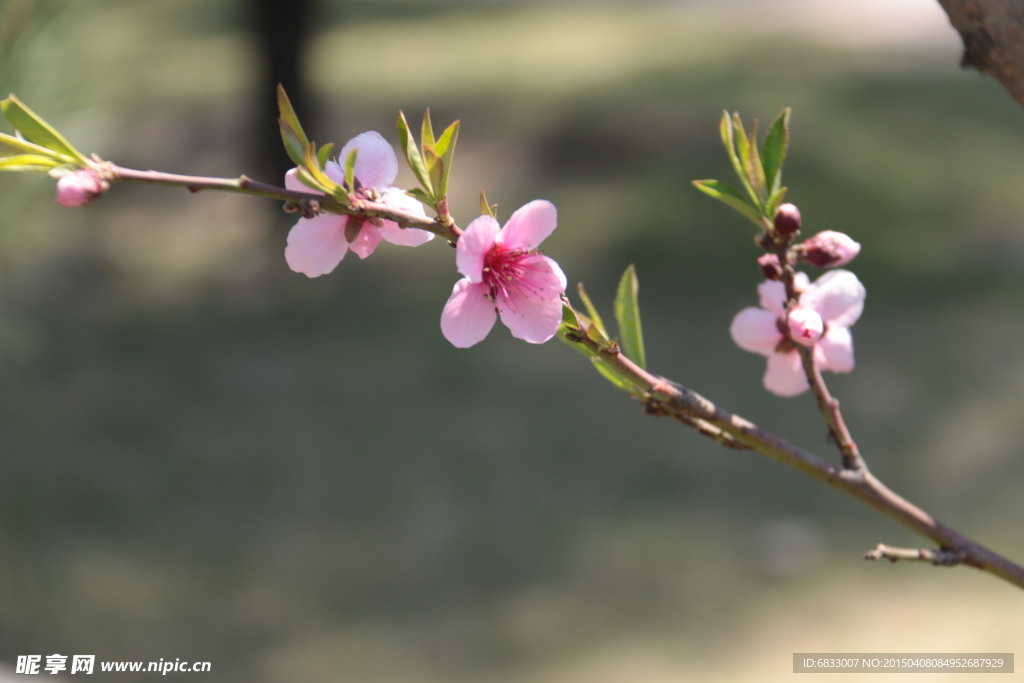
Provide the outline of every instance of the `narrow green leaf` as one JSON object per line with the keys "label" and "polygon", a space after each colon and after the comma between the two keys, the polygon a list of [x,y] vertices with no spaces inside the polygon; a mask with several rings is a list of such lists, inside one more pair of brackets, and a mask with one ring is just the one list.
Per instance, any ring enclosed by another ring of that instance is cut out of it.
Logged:
{"label": "narrow green leaf", "polygon": [[317,154],[317,160],[321,168],[325,167],[335,146],[334,143],[328,143],[320,148]]}
{"label": "narrow green leaf", "polygon": [[441,162],[443,165],[443,173],[438,184],[438,192],[440,196],[445,196],[447,192],[453,157],[457,141],[460,124],[458,120],[448,126],[439,139],[437,139],[435,146],[435,151],[440,157]]}
{"label": "narrow green leaf", "polygon": [[315,144],[311,142],[306,146],[303,160],[299,167],[299,177],[307,184],[328,194],[343,198],[346,194],[338,184],[324,173],[315,156]]}
{"label": "narrow green leaf", "polygon": [[46,172],[64,163],[60,160],[56,160],[49,156],[45,156],[34,154],[24,154],[0,157],[0,171],[19,172]]}
{"label": "narrow green leaf", "polygon": [[433,200],[422,189],[418,188],[413,188],[405,192],[422,203],[430,205]]}
{"label": "narrow green leaf", "polygon": [[284,119],[278,119],[279,127],[285,150],[290,159],[298,166],[300,166],[305,163],[305,149],[309,143],[301,133],[297,133]]}
{"label": "narrow green leaf", "polygon": [[6,156],[26,154],[30,154],[49,157],[57,160],[59,157],[50,150],[44,147],[37,145],[18,137],[0,132],[0,156]]}
{"label": "narrow green leaf", "polygon": [[84,163],[87,159],[50,125],[26,106],[13,94],[0,102],[0,109],[10,125],[28,141],[61,155],[69,161]]}
{"label": "narrow green leaf", "polygon": [[429,107],[426,107],[421,125],[421,146],[433,148],[436,143],[433,132]]}
{"label": "narrow green leaf", "polygon": [[279,115],[278,122],[286,152],[291,160],[300,166],[304,163],[305,149],[309,144],[309,140],[304,131],[283,86],[279,84],[277,88],[277,102]]}
{"label": "narrow green leaf", "polygon": [[764,141],[762,153],[762,157],[766,184],[770,195],[777,193],[781,186],[782,171],[788,148],[789,138],[789,122],[791,110],[787,107],[779,115],[773,123]]}
{"label": "narrow green leaf", "polygon": [[767,201],[765,209],[765,215],[774,216],[779,206],[782,202],[788,192],[788,188],[783,186],[774,191]]}
{"label": "narrow green leaf", "polygon": [[631,263],[627,268],[620,279],[615,300],[615,313],[622,347],[626,354],[642,368],[646,367],[645,353],[638,301],[638,280],[634,267]]}
{"label": "narrow green leaf", "polygon": [[355,188],[355,183],[354,168],[358,154],[358,148],[353,148],[345,161],[345,186],[352,192]]}
{"label": "narrow green leaf", "polygon": [[756,137],[756,122],[749,136],[742,127],[742,123],[738,114],[734,114],[733,119],[738,152],[746,181],[745,184],[751,192],[751,196],[754,205],[760,208],[766,196],[765,187],[765,177]]}
{"label": "narrow green leaf", "polygon": [[736,131],[738,127],[739,134],[745,142],[746,137],[741,124],[735,125],[739,118],[738,114],[730,115],[727,111],[723,111],[723,115],[719,125],[720,136],[734,170],[751,199],[756,202],[757,196],[746,172],[744,164],[737,152],[738,143]]}
{"label": "narrow green leaf", "polygon": [[733,208],[738,211],[761,228],[761,212],[751,204],[749,200],[733,187],[723,182],[715,180],[695,180],[692,185],[705,194]]}
{"label": "narrow green leaf", "polygon": [[495,208],[498,206],[489,204],[485,192],[481,190],[479,199],[481,214],[489,216],[496,219]]}
{"label": "narrow green leaf", "polygon": [[430,203],[435,205],[437,196],[431,183],[429,174],[421,154],[417,146],[414,138],[409,128],[403,112],[399,111],[397,123],[400,145],[411,169],[425,192],[430,198]]}
{"label": "narrow green leaf", "polygon": [[578,294],[586,309],[588,314],[592,321],[606,338],[608,336],[607,329],[602,320],[596,308],[593,304],[582,283],[579,283],[577,287]]}

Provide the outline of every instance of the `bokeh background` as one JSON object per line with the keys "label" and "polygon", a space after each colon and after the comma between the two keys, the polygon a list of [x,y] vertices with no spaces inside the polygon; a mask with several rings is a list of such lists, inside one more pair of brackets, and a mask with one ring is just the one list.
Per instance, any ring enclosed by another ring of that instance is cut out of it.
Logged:
{"label": "bokeh background", "polygon": [[[453,350],[438,332],[438,314],[456,278],[451,252],[439,243],[412,250],[385,245],[365,263],[351,256],[330,276],[311,281],[287,270],[281,252],[292,218],[264,199],[120,186],[84,211],[59,208],[47,178],[2,176],[0,188],[0,661],[31,653],[96,654],[100,659],[209,660],[214,673],[168,676],[167,680],[535,683],[790,680],[793,652],[1019,652],[1024,605],[1017,590],[972,570],[864,563],[860,555],[878,542],[917,546],[920,539],[841,495],[758,457],[722,449],[675,424],[648,417],[563,344],[525,345],[500,328],[473,350]],[[936,2],[925,0],[622,3],[318,0],[305,18],[304,81],[294,85],[312,138],[340,143],[365,129],[378,129],[393,141],[396,110],[463,122],[453,181],[452,210],[462,225],[476,215],[481,188],[504,216],[534,197],[557,203],[561,225],[544,247],[608,312],[618,276],[630,262],[638,266],[650,366],[792,440],[828,456],[831,450],[810,398],[778,399],[760,388],[763,360],[734,348],[726,330],[735,311],[756,301],[753,234],[742,218],[693,191],[691,179],[731,176],[715,130],[723,108],[767,123],[785,106],[793,107],[793,138],[786,180],[810,230],[843,229],[864,244],[854,267],[870,294],[855,330],[858,370],[831,381],[862,449],[878,476],[940,518],[1017,559],[1024,558],[1024,392],[1024,191],[1024,112],[994,82],[957,68],[959,41]],[[0,1],[0,91],[16,93],[85,150],[139,168],[278,180],[283,165],[264,151],[276,117],[251,3],[237,0]]]}

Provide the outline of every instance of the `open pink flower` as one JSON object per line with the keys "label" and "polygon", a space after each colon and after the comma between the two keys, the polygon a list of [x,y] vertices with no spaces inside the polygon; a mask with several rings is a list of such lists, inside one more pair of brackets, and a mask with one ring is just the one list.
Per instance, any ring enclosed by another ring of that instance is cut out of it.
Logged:
{"label": "open pink flower", "polygon": [[[286,261],[291,269],[312,278],[329,273],[337,266],[349,249],[364,259],[374,251],[381,240],[404,246],[418,246],[433,238],[433,234],[424,230],[400,228],[394,221],[381,220],[379,226],[364,219],[338,214],[321,214],[312,218],[301,218],[289,232],[285,253]],[[355,193],[417,216],[426,217],[423,206],[399,188],[391,187],[398,173],[398,161],[392,148],[380,134],[374,131],[369,131],[352,138],[342,149],[338,158],[346,161],[352,149],[359,149],[353,170],[356,183]],[[327,161],[325,173],[338,184],[344,184],[344,169],[337,161]],[[310,192],[318,192],[303,184],[293,169],[286,174],[285,185],[288,189]]]}
{"label": "open pink flower", "polygon": [[[794,341],[812,345],[814,361],[819,369],[845,373],[853,370],[854,360],[852,336],[849,329],[859,318],[862,313],[866,291],[854,273],[844,270],[836,270],[825,274],[810,285],[805,273],[796,274],[796,286],[802,290],[797,306],[790,312],[796,318],[790,321],[785,308],[786,299],[784,283],[776,281],[766,281],[758,285],[761,308],[749,307],[739,312],[734,318],[730,328],[731,337],[742,349],[768,357],[764,383],[768,390],[781,396],[796,396],[809,388]],[[813,329],[814,342],[808,344],[809,339],[794,340],[783,331]],[[825,329],[819,338],[815,329],[812,311],[819,315]]]}
{"label": "open pink flower", "polygon": [[441,315],[441,327],[445,338],[457,347],[467,348],[484,339],[499,316],[515,337],[533,343],[544,343],[556,334],[562,318],[561,296],[566,286],[566,277],[556,262],[535,249],[556,228],[556,209],[549,201],[535,200],[516,210],[502,228],[492,216],[483,215],[472,221],[458,241],[456,251],[457,270],[466,277],[456,283]]}

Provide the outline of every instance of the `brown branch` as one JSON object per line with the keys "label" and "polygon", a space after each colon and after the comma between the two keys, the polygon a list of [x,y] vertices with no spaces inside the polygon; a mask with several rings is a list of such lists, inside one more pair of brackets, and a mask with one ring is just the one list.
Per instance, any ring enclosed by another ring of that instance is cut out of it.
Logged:
{"label": "brown branch", "polygon": [[598,357],[618,376],[630,382],[643,397],[647,411],[655,415],[671,417],[689,426],[710,425],[719,431],[699,429],[700,433],[714,437],[719,432],[729,436],[739,445],[793,468],[847,494],[895,520],[911,530],[935,542],[944,553],[951,553],[959,558],[959,563],[990,573],[1020,588],[1024,588],[1024,566],[1019,565],[937,520],[926,512],[890,489],[873,475],[864,464],[856,470],[835,465],[817,455],[760,428],[752,422],[718,407],[699,393],[648,372],[623,355],[617,345],[604,345],[587,336],[585,328],[579,334],[570,333],[565,336],[570,342],[579,344]]}
{"label": "brown branch", "polygon": [[1019,104],[1024,105],[1024,4],[1017,0],[938,0],[963,42],[963,52],[960,63],[965,68],[973,68],[997,80]]}

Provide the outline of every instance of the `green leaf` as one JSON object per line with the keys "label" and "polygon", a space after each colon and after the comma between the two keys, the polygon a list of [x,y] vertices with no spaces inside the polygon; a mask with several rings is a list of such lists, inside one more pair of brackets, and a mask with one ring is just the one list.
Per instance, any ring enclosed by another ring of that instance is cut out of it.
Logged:
{"label": "green leaf", "polygon": [[345,185],[350,191],[354,191],[355,187],[355,183],[354,168],[358,154],[358,148],[353,148],[350,152],[345,161],[345,176]]}
{"label": "green leaf", "polygon": [[437,183],[439,196],[447,196],[449,178],[452,166],[452,162],[458,136],[461,121],[457,120],[448,126],[448,127],[436,141],[434,147],[435,153],[439,156],[443,171]]}
{"label": "green leaf", "polygon": [[[773,195],[778,192],[781,186],[782,170],[788,148],[789,138],[789,122],[791,110],[787,107],[779,115],[773,123],[763,143],[762,157],[764,168],[765,180],[769,193]],[[767,211],[768,216],[774,212]]]}
{"label": "green leaf", "polygon": [[774,216],[779,206],[782,202],[788,192],[788,187],[779,187],[769,198],[766,203],[765,211],[766,215]]}
{"label": "green leaf", "polygon": [[302,165],[304,161],[304,150],[309,145],[309,141],[300,123],[292,105],[282,85],[277,86],[277,100],[279,115],[278,121],[287,155],[298,165]]}
{"label": "green leaf", "polygon": [[496,219],[496,215],[495,210],[498,204],[490,205],[484,192],[482,189],[479,197],[481,214],[489,216]]}
{"label": "green leaf", "polygon": [[736,132],[736,139],[740,161],[751,191],[755,206],[761,207],[766,195],[766,186],[765,175],[756,138],[756,122],[748,137],[742,126],[742,123],[738,114],[734,114],[733,119]]}
{"label": "green leaf", "polygon": [[49,156],[45,156],[34,154],[23,154],[21,155],[16,155],[0,157],[0,171],[19,172],[46,172],[53,168],[63,165],[62,161],[56,160]]}
{"label": "green leaf", "polygon": [[[754,201],[756,207],[757,196],[746,172],[744,163],[737,152],[738,143],[736,132],[737,127],[734,119],[739,120],[738,115],[730,115],[727,111],[723,111],[723,115],[719,125],[720,136],[734,170],[750,197]],[[747,140],[741,122],[738,128],[742,140]]]}
{"label": "green leaf", "polygon": [[21,102],[13,94],[0,102],[0,109],[11,126],[26,140],[49,150],[64,157],[66,161],[85,163],[87,159],[78,151],[50,125]]}
{"label": "green leaf", "polygon": [[328,143],[319,149],[317,153],[317,160],[321,168],[324,168],[329,160],[335,146],[334,143]]}
{"label": "green leaf", "polygon": [[607,338],[607,329],[602,320],[596,308],[593,304],[582,283],[579,283],[577,287],[578,293],[591,320]]}
{"label": "green leaf", "polygon": [[60,158],[50,150],[15,136],[3,133],[0,133],[0,157],[25,154],[31,154],[50,157],[56,160]]}
{"label": "green leaf", "polygon": [[751,220],[760,228],[762,215],[760,211],[745,197],[738,190],[724,182],[713,180],[695,180],[692,185],[705,194],[735,209]]}
{"label": "green leaf", "polygon": [[622,347],[626,354],[642,368],[646,367],[645,353],[638,301],[638,281],[634,267],[631,263],[623,274],[618,285],[614,308]]}
{"label": "green leaf", "polygon": [[432,185],[431,180],[422,156],[408,125],[403,112],[399,111],[397,123],[400,145],[411,169],[425,192],[430,198],[430,204],[436,204],[437,196]]}
{"label": "green leaf", "polygon": [[283,119],[279,119],[279,127],[286,153],[289,157],[298,167],[305,163],[305,149],[309,144],[301,133],[297,133],[289,124],[285,123]]}

